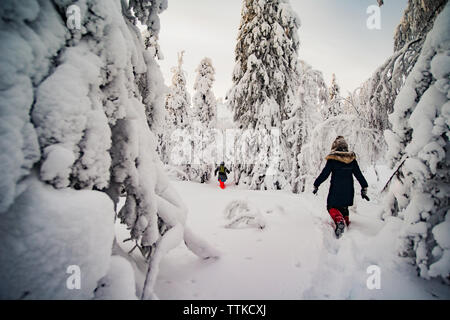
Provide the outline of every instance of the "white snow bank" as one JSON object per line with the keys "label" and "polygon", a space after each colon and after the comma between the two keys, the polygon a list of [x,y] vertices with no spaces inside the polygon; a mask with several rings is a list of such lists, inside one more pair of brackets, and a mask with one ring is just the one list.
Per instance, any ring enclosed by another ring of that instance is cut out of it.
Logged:
{"label": "white snow bank", "polygon": [[432,231],[435,239],[442,249],[450,250],[450,218],[447,211],[447,213],[445,221],[435,226]]}
{"label": "white snow bank", "polygon": [[433,255],[439,260],[431,265],[429,272],[430,276],[435,276],[448,274],[448,270],[450,270],[450,218],[448,212],[447,212],[445,220],[441,223],[435,226],[432,230],[435,239],[439,246],[433,250]]}
{"label": "white snow bank", "polygon": [[[91,299],[99,279],[105,275],[109,268],[114,232],[114,213],[113,204],[109,197],[103,193],[95,191],[63,189],[56,190],[32,177],[23,182],[22,186],[24,190],[7,212],[3,214],[0,226],[0,299]],[[67,273],[67,268],[74,265],[79,267],[81,288],[69,290],[66,283],[73,274]]]}
{"label": "white snow bank", "polygon": [[[335,238],[332,221],[326,210],[326,195],[315,196],[310,193],[297,194],[281,191],[260,191],[242,190],[232,186],[224,190],[215,185],[201,184],[189,182],[174,182],[174,186],[185,200],[190,213],[188,220],[193,229],[198,230],[205,238],[222,252],[220,260],[200,260],[180,245],[169,252],[161,262],[160,273],[155,285],[155,291],[161,299],[192,299],[199,300],[222,299],[412,299],[449,299],[448,287],[435,279],[430,281],[419,278],[414,267],[408,264],[408,260],[398,255],[396,248],[397,239],[403,223],[399,218],[388,217],[385,223],[378,218],[382,206],[375,191],[370,203],[355,196],[355,206],[351,207],[350,218],[352,223],[339,241]],[[252,209],[258,208],[267,222],[263,232],[254,228],[223,228],[224,209],[232,203],[236,203],[238,198]],[[367,271],[370,266],[378,266],[381,271],[381,288],[371,290],[366,286],[370,275]],[[378,168],[378,177],[385,181],[383,170]],[[376,184],[376,173],[369,180],[369,185]],[[198,193],[203,195],[202,201],[198,201]]]}
{"label": "white snow bank", "polygon": [[98,287],[95,291],[95,299],[104,300],[136,300],[136,290],[134,273],[133,268],[129,262],[125,258],[115,255],[112,256],[109,270],[106,276],[99,281]]}

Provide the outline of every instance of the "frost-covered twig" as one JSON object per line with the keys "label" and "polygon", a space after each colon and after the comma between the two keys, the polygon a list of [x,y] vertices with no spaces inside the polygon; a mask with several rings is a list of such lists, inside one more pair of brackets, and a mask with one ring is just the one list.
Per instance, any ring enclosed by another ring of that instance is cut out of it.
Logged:
{"label": "frost-covered twig", "polygon": [[385,192],[390,184],[393,178],[399,171],[405,162],[407,158],[405,155],[397,168],[392,174],[385,185],[381,191],[381,193]]}
{"label": "frost-covered twig", "polygon": [[129,256],[138,246],[137,242],[134,247],[130,250],[128,252]]}

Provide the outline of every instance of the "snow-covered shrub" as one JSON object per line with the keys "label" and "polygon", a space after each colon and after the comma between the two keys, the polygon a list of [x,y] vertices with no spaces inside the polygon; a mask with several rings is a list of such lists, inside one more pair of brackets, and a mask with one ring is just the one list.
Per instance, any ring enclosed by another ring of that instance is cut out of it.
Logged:
{"label": "snow-covered shrub", "polygon": [[427,36],[419,58],[395,102],[394,111],[389,117],[393,129],[386,131],[386,139],[389,147],[388,154],[392,167],[396,169],[395,178],[390,187],[388,194],[388,206],[385,213],[397,215],[405,221],[401,238],[399,251],[404,256],[410,257],[419,270],[420,276],[426,278],[439,276],[449,281],[450,270],[448,260],[448,245],[443,228],[448,234],[448,226],[450,166],[448,156],[450,145],[449,141],[450,109],[450,57],[450,5],[447,4],[436,20],[432,29]]}
{"label": "snow-covered shrub", "polygon": [[228,204],[224,210],[225,217],[228,221],[225,227],[228,228],[237,228],[254,227],[264,229],[266,225],[266,223],[260,211],[257,206],[250,202],[246,200],[234,200]]}

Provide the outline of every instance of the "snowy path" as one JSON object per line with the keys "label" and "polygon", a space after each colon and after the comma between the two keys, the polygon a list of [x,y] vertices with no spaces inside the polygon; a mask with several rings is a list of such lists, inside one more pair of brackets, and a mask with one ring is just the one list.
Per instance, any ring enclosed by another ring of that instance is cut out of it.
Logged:
{"label": "snowy path", "polygon": [[[325,201],[323,193],[317,197],[311,194],[297,195],[281,191],[258,191],[242,190],[232,186],[222,191],[215,185],[173,181],[174,185],[189,208],[188,225],[198,234],[222,252],[219,260],[201,261],[182,244],[173,250],[163,259],[155,293],[162,299],[373,299],[450,298],[449,288],[434,281],[428,282],[416,277],[414,270],[396,255],[394,249],[395,234],[400,225],[394,219],[382,230],[383,222],[376,218],[378,207],[373,203],[365,203],[355,198],[358,212],[350,212],[352,224],[341,239],[335,239],[330,219],[324,207]],[[266,222],[264,230],[254,228],[232,229],[223,227],[227,224],[223,209],[233,200],[246,200],[258,207]],[[370,265],[378,265],[381,270],[381,290],[369,290],[365,284],[369,275],[365,272]],[[126,237],[123,227],[117,227],[122,238]]]}

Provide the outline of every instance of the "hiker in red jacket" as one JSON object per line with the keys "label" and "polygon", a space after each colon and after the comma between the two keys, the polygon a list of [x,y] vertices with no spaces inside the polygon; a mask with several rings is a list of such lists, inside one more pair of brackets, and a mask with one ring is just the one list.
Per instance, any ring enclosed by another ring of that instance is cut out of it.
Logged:
{"label": "hiker in red jacket", "polygon": [[339,238],[345,230],[345,223],[347,226],[350,224],[348,207],[353,205],[354,191],[353,174],[361,185],[361,196],[368,201],[367,191],[368,183],[362,174],[357,162],[355,153],[348,150],[348,144],[342,136],[338,136],[332,144],[331,152],[326,158],[327,162],[323,170],[314,183],[314,189],[313,193],[316,194],[320,185],[331,175],[331,180],[330,187],[327,199],[327,209],[329,213],[336,225],[335,234]]}

